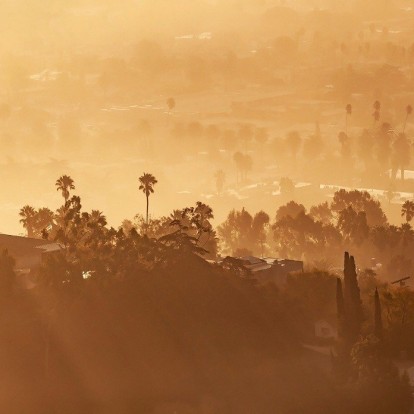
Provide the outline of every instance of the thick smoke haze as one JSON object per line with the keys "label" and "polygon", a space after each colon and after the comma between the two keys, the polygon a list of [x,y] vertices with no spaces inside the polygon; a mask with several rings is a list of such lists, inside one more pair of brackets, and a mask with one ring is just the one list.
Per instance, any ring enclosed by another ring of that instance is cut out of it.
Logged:
{"label": "thick smoke haze", "polygon": [[[350,2],[142,1],[92,1],[2,2],[1,84],[3,109],[1,123],[3,184],[2,199],[2,229],[16,235],[21,229],[15,219],[18,210],[29,198],[36,207],[46,205],[57,207],[59,202],[48,178],[68,172],[76,179],[86,207],[103,209],[114,226],[142,211],[139,195],[133,191],[137,171],[150,168],[160,177],[160,190],[154,200],[152,215],[167,215],[173,206],[183,206],[200,198],[214,207],[217,224],[224,219],[229,209],[244,206],[256,211],[264,209],[273,214],[281,202],[271,185],[258,197],[244,187],[275,181],[286,175],[296,182],[354,186],[387,190],[387,185],[380,177],[361,183],[362,169],[330,178],[330,162],[340,150],[337,136],[344,128],[343,106],[348,102],[354,105],[349,134],[355,141],[371,123],[371,107],[375,99],[382,98],[383,110],[381,119],[398,129],[404,121],[405,105],[410,102],[409,89],[401,90],[409,81],[411,58],[410,8],[408,3],[380,2],[371,10],[367,2]],[[251,171],[242,186],[235,186],[236,167],[231,155],[241,150],[252,156]],[[290,161],[282,160],[283,141],[292,130],[299,132],[303,145],[298,145],[295,170]],[[313,151],[327,159],[317,164],[311,150],[306,153],[306,139],[314,133],[317,123],[325,147]],[[214,174],[220,168],[226,173],[226,197],[217,201]],[[315,190],[296,194],[301,202],[309,205],[326,197]],[[250,128],[246,146],[237,139],[244,125]],[[253,138],[255,131],[264,129],[266,142],[262,144]],[[174,110],[169,112],[165,101],[171,96],[177,101]],[[191,129],[191,125],[203,128],[197,137]],[[353,159],[359,155],[356,141],[352,149]],[[226,134],[236,133],[233,142]],[[394,211],[390,220],[398,219]]]}
{"label": "thick smoke haze", "polygon": [[0,320],[0,412],[32,414],[130,414],[134,413],[252,414],[408,414],[412,412],[414,377],[414,294],[411,287],[414,268],[414,1],[404,0],[5,0],[0,2]]}

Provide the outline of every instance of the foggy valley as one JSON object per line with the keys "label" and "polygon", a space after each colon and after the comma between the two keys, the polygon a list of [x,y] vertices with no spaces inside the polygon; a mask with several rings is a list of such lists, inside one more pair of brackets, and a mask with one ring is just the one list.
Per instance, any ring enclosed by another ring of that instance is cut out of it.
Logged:
{"label": "foggy valley", "polygon": [[414,3],[410,0],[96,0],[6,0],[0,3],[2,35],[0,50],[0,167],[3,176],[0,196],[0,360],[4,368],[0,378],[0,411],[11,413],[197,413],[310,413],[413,413],[414,361],[414,227]]}

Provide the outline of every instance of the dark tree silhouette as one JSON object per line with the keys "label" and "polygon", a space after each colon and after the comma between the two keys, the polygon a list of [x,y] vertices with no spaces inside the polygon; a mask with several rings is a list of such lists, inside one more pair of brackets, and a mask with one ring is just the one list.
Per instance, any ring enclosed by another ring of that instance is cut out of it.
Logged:
{"label": "dark tree silhouette", "polygon": [[70,176],[64,175],[63,175],[56,181],[55,186],[57,187],[57,191],[61,191],[63,197],[65,201],[65,203],[67,202],[70,196],[70,190],[74,190],[75,188],[74,181]]}
{"label": "dark tree silhouette", "polygon": [[347,104],[345,108],[346,113],[345,130],[345,134],[348,135],[348,124],[349,118],[352,114],[352,106],[351,104]]}
{"label": "dark tree silhouette", "polygon": [[341,154],[344,159],[347,160],[349,159],[351,155],[350,140],[348,136],[345,132],[341,131],[338,135],[338,139],[341,145]]}
{"label": "dark tree silhouette", "polygon": [[381,104],[378,100],[376,101],[375,101],[373,105],[374,111],[372,115],[373,115],[374,119],[374,126],[380,119]]}
{"label": "dark tree silhouette", "polygon": [[402,217],[405,217],[407,223],[409,223],[414,217],[414,202],[409,200],[408,200],[406,201],[405,201],[402,207],[401,214]]}
{"label": "dark tree silhouette", "polygon": [[46,232],[50,232],[53,228],[55,224],[54,221],[54,212],[47,208],[40,208],[36,213],[34,229],[35,231],[35,237],[42,237],[45,231]]}
{"label": "dark tree silhouette", "polygon": [[20,222],[26,230],[27,232],[27,236],[30,237],[34,237],[34,232],[36,221],[36,214],[37,216],[36,210],[32,207],[28,205],[27,205],[20,209],[19,216],[21,217]]}
{"label": "dark tree silhouette", "polygon": [[175,108],[176,104],[175,99],[171,97],[167,99],[167,106],[170,113]]}
{"label": "dark tree silhouette", "polygon": [[366,191],[353,190],[349,191],[342,189],[335,192],[331,208],[334,213],[338,214],[351,205],[356,212],[366,212],[367,223],[371,226],[379,226],[387,224],[387,218],[381,207],[381,205],[379,201],[372,198],[370,194]]}
{"label": "dark tree silhouette", "polygon": [[333,218],[333,213],[329,206],[328,202],[325,202],[315,206],[312,206],[309,213],[311,217],[313,217],[316,221],[320,221],[324,224],[329,224],[332,222]]}
{"label": "dark tree silhouette", "polygon": [[146,223],[148,226],[149,220],[149,198],[150,194],[154,193],[154,185],[158,182],[154,176],[152,174],[148,173],[144,173],[140,178],[139,176],[139,190],[142,190],[146,197]]}
{"label": "dark tree silhouette", "polygon": [[299,214],[303,213],[307,213],[305,207],[301,204],[299,204],[294,201],[291,201],[287,203],[287,204],[280,207],[279,208],[276,213],[276,222],[282,219],[287,216],[289,216],[293,218],[296,218]]}
{"label": "dark tree silhouette", "polygon": [[254,254],[263,253],[266,240],[266,230],[270,220],[269,216],[265,212],[261,211],[253,216],[243,208],[241,211],[232,210],[229,214],[225,222],[218,227],[218,233],[223,244],[223,249],[228,253],[234,255],[240,255],[240,251],[250,252],[250,254]]}
{"label": "dark tree silhouette", "polygon": [[345,252],[344,259],[344,313],[345,311],[344,325],[345,341],[350,345],[355,343],[360,333],[363,315],[362,310],[362,306],[360,294],[360,290],[358,284],[356,267],[354,257],[350,256],[348,252]]}
{"label": "dark tree silhouette", "polygon": [[342,281],[339,277],[335,280],[337,280],[336,289],[336,301],[337,309],[338,331],[338,335],[341,339],[342,338],[344,333],[343,331],[344,323],[345,312],[344,305],[344,299],[343,294]]}
{"label": "dark tree silhouette", "polygon": [[397,138],[393,143],[393,155],[392,157],[393,177],[395,177],[398,168],[401,172],[401,180],[404,181],[405,177],[405,169],[409,166],[411,158],[411,142],[409,141],[404,133],[400,133]]}
{"label": "dark tree silhouette", "polygon": [[403,129],[403,135],[405,132],[406,127],[408,119],[408,118],[412,113],[413,109],[411,105],[407,105],[406,110],[406,115],[404,124]]}
{"label": "dark tree silhouette", "polygon": [[[251,170],[253,165],[253,161],[250,155],[244,154],[240,152],[236,152],[233,157],[233,159],[236,165],[237,171],[240,172],[240,181],[242,182],[246,180],[247,173]],[[237,175],[237,181],[239,181],[238,179],[239,175]]]}
{"label": "dark tree silhouette", "polygon": [[356,246],[360,246],[368,237],[369,233],[369,227],[367,223],[366,213],[363,211],[356,212],[351,205],[340,212],[338,216],[338,222],[337,227],[341,232],[345,242],[347,243],[351,243]]}

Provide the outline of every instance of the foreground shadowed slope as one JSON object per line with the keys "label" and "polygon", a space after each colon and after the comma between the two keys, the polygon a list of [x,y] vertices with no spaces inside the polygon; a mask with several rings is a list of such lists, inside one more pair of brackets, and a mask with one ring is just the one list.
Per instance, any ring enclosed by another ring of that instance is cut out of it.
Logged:
{"label": "foreground shadowed slope", "polygon": [[294,408],[296,393],[303,384],[296,376],[311,368],[300,359],[299,345],[277,292],[262,293],[248,281],[216,269],[195,257],[185,262],[152,272],[139,272],[122,280],[88,280],[81,286],[51,295],[44,290],[3,300],[3,315],[6,308],[9,316],[1,320],[3,384],[0,402],[2,409],[20,412],[151,412],[164,404],[183,404],[195,412],[202,412],[202,405],[218,406],[220,412],[243,412],[244,407],[261,407],[260,412]]}

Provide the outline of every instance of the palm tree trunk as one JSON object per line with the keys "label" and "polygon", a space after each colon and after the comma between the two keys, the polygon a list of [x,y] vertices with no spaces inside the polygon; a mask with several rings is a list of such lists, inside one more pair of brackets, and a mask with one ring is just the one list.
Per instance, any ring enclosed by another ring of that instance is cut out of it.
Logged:
{"label": "palm tree trunk", "polygon": [[403,135],[405,132],[406,126],[408,118],[408,114],[407,112],[404,125],[403,130]]}
{"label": "palm tree trunk", "polygon": [[149,197],[147,194],[146,199],[147,202],[146,207],[146,223],[148,227],[149,221]]}

